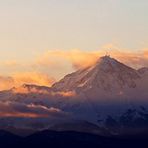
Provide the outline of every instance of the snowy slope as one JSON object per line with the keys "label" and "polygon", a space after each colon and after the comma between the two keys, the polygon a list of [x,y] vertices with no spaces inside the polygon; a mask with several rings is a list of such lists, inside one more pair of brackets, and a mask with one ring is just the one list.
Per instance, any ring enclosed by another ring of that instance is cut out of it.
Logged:
{"label": "snowy slope", "polygon": [[79,95],[79,93],[83,93],[92,99],[95,98],[99,99],[112,98],[128,98],[132,95],[130,92],[134,93],[133,92],[133,91],[139,89],[139,81],[143,81],[143,77],[145,77],[140,74],[140,72],[119,62],[115,59],[111,58],[108,56],[104,56],[99,59],[96,64],[92,66],[85,69],[82,69],[66,76],[59,82],[55,83],[52,88],[57,91],[62,91],[60,90],[68,91],[75,90]]}
{"label": "snowy slope", "polygon": [[136,87],[135,80],[140,78],[137,71],[121,63],[114,59],[109,57],[110,56],[106,56],[100,58],[95,65],[92,66],[85,69],[80,70],[68,75],[63,79],[59,82],[54,84],[53,87],[54,89],[59,90],[73,90],[73,89],[77,90],[79,88],[83,88],[80,90],[87,90],[96,87],[99,89],[102,89],[108,91],[115,87],[120,88],[127,86],[130,88],[132,88]]}

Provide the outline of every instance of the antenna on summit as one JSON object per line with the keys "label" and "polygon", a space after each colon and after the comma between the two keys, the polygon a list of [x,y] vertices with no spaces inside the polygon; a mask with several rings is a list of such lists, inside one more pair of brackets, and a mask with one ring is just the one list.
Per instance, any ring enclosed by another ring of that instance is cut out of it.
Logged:
{"label": "antenna on summit", "polygon": [[106,55],[104,56],[110,57],[110,53],[109,55],[108,51],[106,51]]}

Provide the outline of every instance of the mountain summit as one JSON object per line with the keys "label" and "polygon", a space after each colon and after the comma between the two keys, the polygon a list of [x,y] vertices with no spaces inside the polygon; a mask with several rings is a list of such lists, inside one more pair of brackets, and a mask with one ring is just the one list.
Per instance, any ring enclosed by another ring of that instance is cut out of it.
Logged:
{"label": "mountain summit", "polygon": [[79,70],[73,73],[66,76],[60,81],[52,86],[55,90],[61,91],[70,91],[74,90],[77,92],[87,92],[91,90],[92,91],[96,91],[98,95],[103,94],[101,93],[111,92],[113,96],[113,94],[120,94],[127,89],[136,88],[137,85],[136,82],[139,78],[140,80],[140,76],[138,72],[138,71],[128,66],[127,66],[113,58],[112,58],[109,56],[103,56],[93,65],[89,67],[82,69]]}

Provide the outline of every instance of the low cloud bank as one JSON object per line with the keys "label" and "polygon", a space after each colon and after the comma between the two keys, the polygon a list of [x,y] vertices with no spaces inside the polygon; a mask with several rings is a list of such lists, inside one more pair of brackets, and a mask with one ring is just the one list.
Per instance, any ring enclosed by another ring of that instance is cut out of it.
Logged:
{"label": "low cloud bank", "polygon": [[2,102],[1,100],[0,105],[0,117],[18,117],[31,118],[48,117],[62,117],[67,115],[66,113],[61,110],[57,108],[52,107],[48,107],[41,105],[30,104],[26,104],[15,102],[10,101]]}

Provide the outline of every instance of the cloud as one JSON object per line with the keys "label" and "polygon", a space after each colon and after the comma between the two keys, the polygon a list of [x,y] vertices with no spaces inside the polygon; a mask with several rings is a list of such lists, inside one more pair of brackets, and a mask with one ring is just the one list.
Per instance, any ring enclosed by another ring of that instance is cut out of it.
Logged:
{"label": "cloud", "polygon": [[30,118],[47,117],[58,117],[62,116],[61,117],[66,115],[66,113],[61,110],[57,108],[52,107],[48,107],[41,105],[30,104],[26,104],[15,102],[8,101],[6,102],[2,102],[1,100],[0,105],[0,117],[19,117]]}
{"label": "cloud", "polygon": [[58,95],[62,97],[72,97],[76,96],[76,92],[72,91],[60,91],[56,92],[51,92],[51,95],[54,96]]}
{"label": "cloud", "polygon": [[[123,49],[118,50],[118,47],[116,47],[111,44],[110,44],[103,47],[102,50],[91,51],[75,50],[50,50],[45,53],[39,58],[37,63],[41,66],[47,66],[54,65],[56,69],[56,65],[58,65],[60,68],[60,64],[67,63],[67,62],[71,63],[71,66],[75,69],[83,68],[91,65],[95,63],[99,58],[100,57],[106,55],[106,53],[110,54],[112,57],[116,58],[122,62],[126,64],[135,68],[139,68],[144,66],[148,66],[148,49],[146,49],[140,50],[136,52],[132,52],[131,50]],[[105,47],[112,47],[112,50],[104,50],[108,48]],[[59,61],[61,62],[56,62]]]}
{"label": "cloud", "polygon": [[25,85],[22,85],[18,87],[14,87],[12,90],[13,93],[16,94],[33,94],[31,93],[36,94],[45,94],[50,95],[50,93],[49,89],[45,89],[45,88],[41,86],[41,87],[35,85],[31,85],[27,84],[29,85],[23,84]]}
{"label": "cloud", "polygon": [[137,69],[143,67],[148,67],[148,59],[147,52],[148,54],[148,49],[143,49],[145,50],[140,50],[136,52],[133,52],[126,50],[127,51],[121,50],[122,51],[118,50],[112,51],[111,55],[119,60],[124,63],[132,67]]}
{"label": "cloud", "polygon": [[67,97],[65,98],[70,97],[74,97],[76,96],[76,92],[74,91],[54,91],[49,88],[36,86],[37,85],[21,85],[23,86],[13,88],[12,90],[13,94],[41,94],[48,95],[48,97],[53,98],[60,97],[62,98]]}
{"label": "cloud", "polygon": [[[11,77],[0,76],[0,90],[12,89],[10,88],[14,87],[18,87],[24,84],[31,84],[43,86],[47,86],[50,87],[55,81],[56,80],[52,77],[50,77],[46,74],[41,73],[37,72],[16,72],[18,73],[13,73],[11,76]],[[25,90],[19,90],[22,91],[27,91]]]}
{"label": "cloud", "polygon": [[144,57],[147,58],[148,58],[148,49],[144,49]]}
{"label": "cloud", "polygon": [[[59,67],[61,63],[62,61],[63,63],[61,64],[69,62],[73,67],[74,68],[78,69],[79,68],[89,66],[89,65],[94,63],[98,58],[101,55],[102,51],[91,51],[93,52],[85,51],[76,49],[74,50],[50,50],[45,53],[38,59],[37,58],[37,63],[41,66],[48,66],[52,65],[56,66],[56,63]],[[61,62],[57,62],[60,61],[61,61]]]}
{"label": "cloud", "polygon": [[14,84],[14,79],[12,77],[8,77],[0,76],[0,90],[4,90],[12,88]]}
{"label": "cloud", "polygon": [[[115,58],[120,61],[132,67],[137,69],[141,67],[148,67],[148,48],[142,49],[138,51],[133,51],[129,49],[122,49],[118,47],[113,44],[107,44],[102,47],[102,49],[98,50],[93,50],[89,51],[77,49],[69,50],[49,50],[41,54],[37,57],[31,58],[35,60],[33,60],[28,64],[22,63],[18,61],[13,61],[5,62],[5,66],[11,71],[10,75],[9,73],[10,77],[0,77],[0,90],[2,90],[9,89],[13,87],[17,87],[25,83],[30,84],[49,86],[51,86],[55,81],[60,79],[67,74],[72,72],[78,69],[87,67],[93,65],[99,58],[99,57],[103,56],[107,53],[111,55],[111,57]],[[15,69],[11,69],[11,65],[15,67]]]}
{"label": "cloud", "polygon": [[19,84],[18,85],[26,83],[27,84],[33,84],[43,86],[51,86],[55,81],[56,80],[52,77],[50,77],[46,74],[45,74],[38,72],[17,72],[19,73],[14,73],[12,76],[15,82],[15,84]]}

